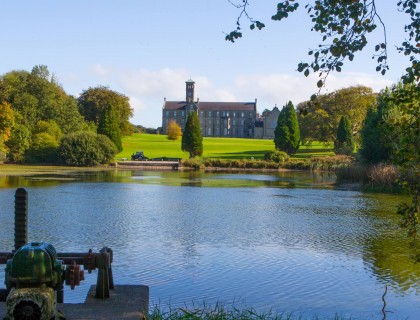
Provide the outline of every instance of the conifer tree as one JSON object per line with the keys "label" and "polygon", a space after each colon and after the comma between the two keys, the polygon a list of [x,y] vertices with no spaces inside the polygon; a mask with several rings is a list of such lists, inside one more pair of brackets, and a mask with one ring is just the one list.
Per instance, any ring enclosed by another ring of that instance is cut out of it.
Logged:
{"label": "conifer tree", "polygon": [[202,137],[201,129],[198,117],[196,112],[190,112],[188,116],[183,135],[182,136],[182,142],[181,147],[183,152],[189,152],[190,158],[194,158],[196,156],[201,156],[203,152],[203,148]]}
{"label": "conifer tree", "polygon": [[276,129],[275,130],[275,134],[274,141],[276,149],[280,151],[283,151],[290,155],[294,154],[299,149],[300,139],[300,131],[296,113],[293,105],[290,100],[287,105],[283,107],[279,115]]}
{"label": "conifer tree", "polygon": [[336,139],[334,143],[334,152],[337,154],[341,154],[350,155],[353,153],[354,149],[354,141],[351,126],[349,119],[345,116],[342,116],[337,130],[337,135]]}
{"label": "conifer tree", "polygon": [[97,133],[102,134],[106,136],[114,143],[117,148],[118,152],[120,152],[123,150],[121,137],[120,132],[119,124],[115,109],[112,104],[108,104],[108,105],[103,111],[100,117],[98,125]]}

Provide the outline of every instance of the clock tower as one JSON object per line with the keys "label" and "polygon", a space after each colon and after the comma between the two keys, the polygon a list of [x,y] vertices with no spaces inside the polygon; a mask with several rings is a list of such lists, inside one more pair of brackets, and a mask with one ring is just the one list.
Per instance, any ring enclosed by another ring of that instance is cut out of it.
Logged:
{"label": "clock tower", "polygon": [[189,79],[190,80],[186,81],[186,102],[188,102],[189,103],[194,101],[194,88],[195,82],[193,80]]}

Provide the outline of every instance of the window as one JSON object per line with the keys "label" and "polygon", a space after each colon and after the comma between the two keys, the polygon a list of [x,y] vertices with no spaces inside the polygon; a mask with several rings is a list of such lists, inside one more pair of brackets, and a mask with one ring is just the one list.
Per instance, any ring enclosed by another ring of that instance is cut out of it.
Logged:
{"label": "window", "polygon": [[233,117],[236,117],[236,112],[233,112]]}
{"label": "window", "polygon": [[211,117],[212,116],[212,112],[210,111],[208,111],[208,116]]}
{"label": "window", "polygon": [[233,126],[236,126],[236,121],[237,120],[233,119]]}
{"label": "window", "polygon": [[208,128],[207,130],[207,134],[209,137],[212,133],[211,132],[211,128]]}
{"label": "window", "polygon": [[201,111],[200,114],[201,117],[203,117],[203,111]]}
{"label": "window", "polygon": [[219,118],[219,114],[220,114],[218,110],[216,113],[217,118],[218,116]]}
{"label": "window", "polygon": [[226,116],[229,117],[229,112],[226,112]]}
{"label": "window", "polygon": [[241,117],[244,117],[244,112],[241,112]]}
{"label": "window", "polygon": [[244,124],[244,120],[243,119],[241,120],[240,121],[241,126],[245,125]]}
{"label": "window", "polygon": [[169,112],[167,109],[166,114],[167,118],[168,117],[170,113]]}
{"label": "window", "polygon": [[182,117],[186,116],[185,115],[185,111],[182,111],[181,114]]}
{"label": "window", "polygon": [[176,117],[176,113],[178,112],[174,111],[174,117]]}

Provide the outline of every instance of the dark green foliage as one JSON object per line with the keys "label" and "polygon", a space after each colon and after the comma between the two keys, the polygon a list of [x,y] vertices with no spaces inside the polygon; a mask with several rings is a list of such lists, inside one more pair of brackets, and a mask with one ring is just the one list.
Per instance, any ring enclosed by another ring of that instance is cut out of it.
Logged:
{"label": "dark green foliage", "polygon": [[286,153],[282,151],[268,151],[264,156],[264,160],[268,161],[272,161],[278,163],[282,163],[290,160],[290,156]]}
{"label": "dark green foliage", "polygon": [[115,110],[112,104],[110,104],[103,109],[99,120],[97,132],[98,134],[102,134],[106,136],[114,143],[117,148],[118,152],[121,152],[123,149],[118,120]]}
{"label": "dark green foliage", "polygon": [[106,136],[87,131],[80,131],[82,132],[72,133],[67,135],[62,138],[60,143],[59,154],[63,162],[68,165],[79,166],[92,166],[109,163],[113,158],[117,152],[117,150],[113,142]]}
{"label": "dark green foliage", "polygon": [[351,126],[349,119],[345,116],[342,116],[337,130],[337,136],[335,141],[334,142],[334,152],[337,154],[347,155],[351,155],[353,153],[354,149],[354,143],[352,131]]}
{"label": "dark green foliage", "polygon": [[189,152],[190,158],[194,158],[196,156],[201,156],[203,152],[203,140],[199,120],[197,114],[194,112],[190,112],[188,116],[184,131],[182,137],[181,149],[185,152]]}
{"label": "dark green foliage", "polygon": [[131,135],[132,131],[132,127],[128,119],[133,116],[133,110],[130,105],[128,97],[122,94],[103,86],[98,86],[84,91],[77,100],[80,113],[83,115],[86,121],[92,121],[98,125],[104,109],[108,108],[109,104],[112,104],[115,109],[121,136]]}
{"label": "dark green foliage", "polygon": [[292,155],[296,153],[299,148],[300,140],[300,131],[296,113],[293,104],[289,101],[287,105],[283,107],[279,115],[277,125],[275,132],[274,143],[277,150],[286,152],[287,154]]}
{"label": "dark green foliage", "polygon": [[361,131],[361,146],[359,150],[359,154],[363,162],[371,164],[376,164],[382,162],[386,162],[390,159],[391,149],[389,144],[386,140],[384,124],[383,119],[382,106],[380,101],[377,110],[371,109],[368,112]]}

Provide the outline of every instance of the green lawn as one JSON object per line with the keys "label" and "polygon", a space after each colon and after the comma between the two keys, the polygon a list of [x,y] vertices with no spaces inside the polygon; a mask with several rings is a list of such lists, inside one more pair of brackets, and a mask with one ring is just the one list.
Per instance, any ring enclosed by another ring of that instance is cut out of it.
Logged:
{"label": "green lawn", "polygon": [[[274,149],[274,144],[272,140],[256,139],[228,138],[209,138],[203,138],[204,151],[203,158],[210,158],[233,159],[262,159],[265,153]],[[143,151],[145,155],[149,158],[165,157],[170,158],[188,158],[188,154],[181,151],[181,140],[175,141],[168,140],[166,135],[138,134],[134,134],[123,138],[123,146],[124,150],[120,153],[116,155],[116,159],[126,158],[131,159],[131,155],[136,151]],[[301,146],[299,150],[292,158],[305,158],[313,156],[332,155],[334,154],[331,147],[327,147],[319,143],[313,143],[312,146]]]}

